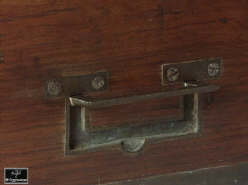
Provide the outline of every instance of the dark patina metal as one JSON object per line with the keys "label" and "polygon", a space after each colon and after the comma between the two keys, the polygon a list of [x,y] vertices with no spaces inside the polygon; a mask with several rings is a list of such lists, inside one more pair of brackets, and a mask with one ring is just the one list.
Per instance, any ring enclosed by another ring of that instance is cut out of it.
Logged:
{"label": "dark patina metal", "polygon": [[[198,133],[200,127],[199,110],[199,104],[200,102],[199,93],[206,93],[216,91],[219,87],[212,85],[207,86],[203,86],[191,88],[187,88],[176,90],[143,95],[101,100],[91,100],[80,97],[69,97],[66,102],[66,146],[65,144],[66,154],[70,154],[96,149],[101,147],[119,144],[120,145],[133,143],[135,145],[127,147],[134,151],[140,150],[141,146],[138,146],[137,142],[127,142],[131,139],[140,139],[146,140],[168,138],[189,135]],[[133,103],[140,101],[158,98],[167,98],[173,96],[182,96],[181,103],[181,107],[184,112],[184,118],[181,120],[174,120],[168,121],[160,120],[148,121],[136,126],[132,124],[126,124],[120,127],[102,130],[92,130],[91,127],[89,110],[95,108],[101,108],[124,104]],[[173,122],[173,127],[171,126]]]}
{"label": "dark patina metal", "polygon": [[65,93],[66,96],[76,95],[81,94],[85,92],[98,91],[106,90],[108,87],[108,82],[109,74],[106,72],[96,72],[98,73],[90,74],[86,75],[74,76],[63,77],[62,80]]}
{"label": "dark patina metal", "polygon": [[[167,85],[171,83],[182,83],[190,81],[196,81],[201,82],[206,80],[215,79],[219,77],[220,77],[223,72],[222,58],[210,58],[208,59],[202,59],[183,62],[179,63],[175,63],[165,64],[162,67],[162,85]],[[173,70],[171,69],[177,69],[175,70],[171,71]]]}
{"label": "dark patina metal", "polygon": [[108,87],[109,79],[109,74],[106,72],[96,72],[98,73],[84,75],[72,76],[65,76],[53,78],[47,81],[46,84],[46,93],[49,98],[59,97],[63,95],[67,97],[70,96],[83,94],[83,93],[87,92],[102,91],[107,89]]}
{"label": "dark patina metal", "polygon": [[[124,150],[128,152],[139,152],[145,144],[151,140],[169,138],[175,138],[179,136],[183,136],[197,134],[200,128],[199,107],[201,100],[199,94],[216,91],[219,87],[212,85],[204,85],[201,81],[218,78],[223,71],[222,62],[221,58],[211,58],[192,61],[175,64],[166,64],[162,65],[163,74],[162,77],[163,85],[170,83],[183,83],[183,88],[174,90],[134,96],[109,99],[93,99],[84,96],[84,92],[99,91],[108,89],[109,81],[109,72],[99,72],[92,74],[76,76],[66,76],[58,78],[55,80],[49,80],[46,87],[47,93],[50,97],[56,97],[62,94],[66,97],[66,131],[65,154],[73,154],[112,145],[119,145]],[[168,121],[168,117],[162,120],[144,121],[138,124],[126,123],[118,127],[96,129],[91,126],[90,110],[109,107],[117,105],[123,105],[148,100],[173,97],[171,96],[181,96],[180,108],[184,114],[183,119],[179,118],[175,120]]]}

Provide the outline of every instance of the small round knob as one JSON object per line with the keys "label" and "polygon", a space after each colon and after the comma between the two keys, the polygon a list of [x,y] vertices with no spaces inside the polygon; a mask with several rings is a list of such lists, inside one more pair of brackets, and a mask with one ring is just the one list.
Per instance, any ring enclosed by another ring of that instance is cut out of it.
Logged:
{"label": "small round knob", "polygon": [[127,139],[122,142],[122,149],[127,152],[133,153],[135,152],[139,152],[143,147],[145,143],[145,139],[143,138],[130,138],[132,139]]}

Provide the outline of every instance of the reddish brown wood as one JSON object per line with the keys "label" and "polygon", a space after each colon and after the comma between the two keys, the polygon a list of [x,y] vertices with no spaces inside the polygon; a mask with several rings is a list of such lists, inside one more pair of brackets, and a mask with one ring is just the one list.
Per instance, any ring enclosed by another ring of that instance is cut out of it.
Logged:
{"label": "reddish brown wood", "polygon": [[106,108],[94,109],[90,110],[90,115],[92,127],[95,129],[115,127],[130,123],[133,125],[144,124],[144,122],[155,120],[168,120],[183,119],[183,111],[180,107],[181,103],[179,97],[172,97],[165,99],[158,99],[140,102],[134,104],[134,103],[123,105],[119,105]]}
{"label": "reddish brown wood", "polygon": [[[129,1],[125,0],[62,0],[58,1],[50,0],[31,1],[27,0],[1,0],[0,5],[0,50],[4,54],[5,62],[0,64],[0,174],[3,174],[3,167],[28,167],[30,171],[30,183],[37,185],[75,185],[105,183],[115,181],[216,166],[241,162],[248,160],[248,128],[247,124],[248,92],[247,84],[248,56],[248,2],[244,0],[217,0],[213,1],[205,0],[156,0],[152,1],[146,0]],[[161,86],[161,64],[210,57],[223,57],[225,69],[223,76],[220,80],[212,82],[220,85],[221,89],[213,95],[213,103],[203,110],[203,131],[201,137],[180,139],[147,146],[139,156],[129,156],[114,148],[76,156],[64,157],[64,138],[65,134],[64,99],[50,100],[45,98],[44,85],[46,80],[55,75],[87,74],[101,70],[111,71],[110,88],[107,92],[93,93],[88,94],[99,98],[126,96],[164,90]]]}

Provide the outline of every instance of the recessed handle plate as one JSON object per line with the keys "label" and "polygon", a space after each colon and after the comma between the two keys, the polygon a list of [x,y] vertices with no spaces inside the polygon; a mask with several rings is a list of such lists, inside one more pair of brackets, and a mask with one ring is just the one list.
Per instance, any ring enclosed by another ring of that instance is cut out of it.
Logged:
{"label": "recessed handle plate", "polygon": [[[101,100],[90,100],[86,98],[78,97],[69,97],[66,101],[66,143],[65,148],[66,154],[70,154],[87,151],[93,149],[95,149],[112,145],[126,145],[129,150],[134,152],[138,151],[147,140],[159,139],[174,138],[181,136],[196,134],[198,133],[200,127],[199,108],[200,101],[199,94],[215,91],[219,88],[213,85],[209,85],[207,86],[203,86],[191,88],[187,88],[176,90],[142,95]],[[102,130],[91,130],[90,115],[89,109],[110,107],[116,105],[120,105],[138,102],[141,101],[162,98],[168,98],[174,96],[181,96],[181,105],[184,115],[182,120],[160,121],[154,120],[154,122],[145,122],[141,125],[132,125],[126,124],[117,128],[114,128]]]}

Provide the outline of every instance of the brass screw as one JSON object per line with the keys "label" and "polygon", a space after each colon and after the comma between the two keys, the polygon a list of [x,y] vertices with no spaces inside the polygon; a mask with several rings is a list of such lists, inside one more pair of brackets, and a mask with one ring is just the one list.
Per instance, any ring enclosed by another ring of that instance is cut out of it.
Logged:
{"label": "brass screw", "polygon": [[46,86],[47,94],[50,96],[59,96],[62,92],[62,85],[58,80],[54,79],[50,80],[47,82],[47,88]]}
{"label": "brass screw", "polygon": [[220,64],[218,63],[210,63],[208,66],[208,75],[211,77],[215,77],[219,75],[220,71]]}
{"label": "brass screw", "polygon": [[167,80],[170,82],[174,82],[178,80],[180,75],[180,72],[178,68],[176,67],[169,67],[171,68],[167,69],[166,75],[167,73]]}
{"label": "brass screw", "polygon": [[96,76],[91,82],[92,88],[96,90],[98,90],[104,87],[105,83],[105,79],[101,76]]}

